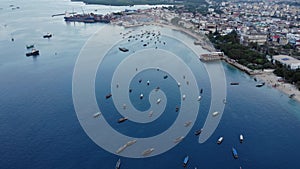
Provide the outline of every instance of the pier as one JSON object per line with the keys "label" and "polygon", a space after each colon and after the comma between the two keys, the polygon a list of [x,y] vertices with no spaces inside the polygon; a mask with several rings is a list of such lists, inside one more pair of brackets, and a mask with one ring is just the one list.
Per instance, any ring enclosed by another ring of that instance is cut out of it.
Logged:
{"label": "pier", "polygon": [[211,53],[201,54],[199,57],[199,59],[202,61],[207,62],[211,61],[220,60],[224,58],[224,53],[222,52],[209,52]]}
{"label": "pier", "polygon": [[231,65],[237,68],[242,71],[243,71],[249,75],[256,75],[261,74],[261,71],[255,70],[253,70],[245,66],[240,64],[234,60],[233,60],[229,58],[224,58],[222,59]]}

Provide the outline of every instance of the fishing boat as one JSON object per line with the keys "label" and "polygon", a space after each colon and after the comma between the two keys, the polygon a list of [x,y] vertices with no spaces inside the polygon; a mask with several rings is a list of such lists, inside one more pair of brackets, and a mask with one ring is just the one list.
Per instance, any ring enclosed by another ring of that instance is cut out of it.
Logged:
{"label": "fishing boat", "polygon": [[128,52],[130,50],[128,49],[123,47],[119,47],[119,50],[123,52]]}
{"label": "fishing boat", "polygon": [[162,78],[167,79],[169,77],[166,75]]}
{"label": "fishing boat", "polygon": [[261,87],[265,85],[264,81],[263,83],[257,84],[256,87]]}
{"label": "fishing boat", "polygon": [[289,98],[293,98],[295,96],[294,92],[293,94],[289,95]]}
{"label": "fishing boat", "polygon": [[217,112],[213,112],[212,115],[214,117],[218,116],[220,113],[216,111]]}
{"label": "fishing boat", "polygon": [[125,145],[121,146],[116,152],[118,154],[125,150],[127,147],[126,143]]}
{"label": "fishing boat", "polygon": [[116,169],[120,169],[121,162],[120,158],[119,158],[116,164],[116,168],[115,166]]}
{"label": "fishing boat", "polygon": [[51,38],[52,36],[52,34],[50,33],[46,33],[48,34],[43,35],[43,38]]}
{"label": "fishing boat", "polygon": [[198,96],[198,99],[196,100],[200,101],[201,100],[201,96]]}
{"label": "fishing boat", "polygon": [[153,111],[150,111],[148,116],[151,117],[153,116]]}
{"label": "fishing boat", "polygon": [[101,114],[101,112],[98,112],[92,115],[94,116],[92,117],[96,118],[100,116]]}
{"label": "fishing boat", "polygon": [[221,144],[223,142],[224,138],[225,137],[221,137],[217,140],[217,144]]}
{"label": "fishing boat", "polygon": [[132,145],[136,143],[138,141],[136,140],[130,140],[132,141],[128,141],[126,144],[127,147]]}
{"label": "fishing boat", "polygon": [[196,131],[195,130],[195,134],[196,136],[200,135],[203,130],[204,129],[200,129]]}
{"label": "fishing boat", "polygon": [[230,85],[239,85],[239,83],[237,82],[231,82]]}
{"label": "fishing boat", "polygon": [[189,160],[189,156],[186,156],[183,161],[183,167],[186,167]]}
{"label": "fishing boat", "polygon": [[143,96],[145,95],[141,94],[140,95],[140,99],[143,99]]}
{"label": "fishing boat", "polygon": [[106,99],[110,98],[112,96],[111,92],[110,94],[106,95]]}
{"label": "fishing boat", "polygon": [[33,49],[32,48],[31,52],[26,53],[27,58],[28,57],[31,56],[35,56],[39,55],[39,50]]}
{"label": "fishing boat", "polygon": [[187,95],[183,94],[182,99],[185,100],[186,96]]}
{"label": "fishing boat", "polygon": [[159,104],[161,101],[161,99],[159,98],[156,103]]}
{"label": "fishing boat", "polygon": [[179,107],[177,106],[176,105],[175,111],[178,112],[179,111]]}
{"label": "fishing boat", "polygon": [[183,125],[186,127],[190,126],[192,122],[190,121],[187,122]]}
{"label": "fishing boat", "polygon": [[156,87],[155,91],[157,91],[161,88],[159,87],[160,86]]}
{"label": "fishing boat", "polygon": [[149,87],[150,82],[148,79],[147,84]]}
{"label": "fishing boat", "polygon": [[242,143],[243,143],[244,138],[242,134],[241,133],[239,139],[241,144]]}
{"label": "fishing boat", "polygon": [[150,148],[142,152],[143,157],[144,156],[147,156],[151,154],[154,150],[154,148]]}
{"label": "fishing boat", "polygon": [[235,159],[239,158],[238,157],[238,154],[236,149],[234,148],[232,148],[232,153]]}
{"label": "fishing boat", "polygon": [[35,46],[32,44],[30,45],[26,45],[26,48],[29,49],[33,48]]}
{"label": "fishing boat", "polygon": [[123,117],[119,119],[118,122],[119,123],[121,123],[129,119],[127,118],[129,117]]}
{"label": "fishing boat", "polygon": [[177,138],[174,140],[174,143],[178,143],[182,141],[184,138],[184,136],[181,136]]}

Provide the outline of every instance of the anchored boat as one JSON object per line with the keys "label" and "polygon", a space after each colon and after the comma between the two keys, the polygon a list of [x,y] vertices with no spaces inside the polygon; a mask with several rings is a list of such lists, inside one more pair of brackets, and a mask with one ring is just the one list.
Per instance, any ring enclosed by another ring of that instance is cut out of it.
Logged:
{"label": "anchored boat", "polygon": [[240,133],[240,137],[239,140],[240,138],[240,143],[242,143],[244,139],[243,135],[241,134]]}
{"label": "anchored boat", "polygon": [[101,112],[98,112],[94,114],[93,117],[96,118],[100,116],[101,114]]}
{"label": "anchored boat", "polygon": [[118,122],[119,123],[121,123],[129,119],[127,118],[129,117],[123,117],[119,119]]}
{"label": "anchored boat", "polygon": [[123,47],[119,47],[119,50],[123,52],[128,52],[130,50],[128,49]]}
{"label": "anchored boat", "polygon": [[151,154],[154,150],[154,148],[152,148],[145,150],[142,154],[143,156],[147,156]]}
{"label": "anchored boat", "polygon": [[112,96],[111,92],[110,94],[106,95],[106,99],[110,98]]}
{"label": "anchored boat", "polygon": [[219,112],[215,111],[217,112],[213,112],[212,115],[214,117],[219,115]]}
{"label": "anchored boat", "polygon": [[263,83],[257,84],[256,87],[261,87],[265,85],[264,81]]}
{"label": "anchored boat", "polygon": [[43,34],[43,38],[51,38],[52,36],[52,34],[48,33],[44,35]]}
{"label": "anchored boat", "polygon": [[232,148],[232,153],[235,159],[239,158],[238,157],[238,154],[236,149],[234,148]]}
{"label": "anchored boat", "polygon": [[119,158],[116,164],[116,168],[115,166],[116,169],[120,169],[121,161]]}
{"label": "anchored boat", "polygon": [[189,156],[186,156],[183,161],[183,166],[186,167],[189,160]]}
{"label": "anchored boat", "polygon": [[198,135],[200,135],[203,130],[204,129],[201,129],[196,131],[195,132],[196,137]]}
{"label": "anchored boat", "polygon": [[231,82],[230,85],[239,85],[239,83],[237,82]]}
{"label": "anchored boat", "polygon": [[26,45],[26,48],[29,49],[33,48],[35,46],[32,44],[30,45]]}
{"label": "anchored boat", "polygon": [[217,142],[217,144],[221,144],[223,142],[224,138],[222,137],[220,137]]}
{"label": "anchored boat", "polygon": [[31,56],[35,56],[39,55],[39,50],[33,49],[32,48],[31,52],[26,53],[27,58],[28,57]]}

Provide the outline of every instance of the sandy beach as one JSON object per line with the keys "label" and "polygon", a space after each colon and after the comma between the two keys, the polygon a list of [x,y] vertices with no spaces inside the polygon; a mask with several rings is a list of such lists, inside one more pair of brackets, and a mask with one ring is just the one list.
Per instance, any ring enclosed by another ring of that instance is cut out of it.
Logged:
{"label": "sandy beach", "polygon": [[294,94],[296,95],[292,98],[300,102],[300,91],[293,85],[289,83],[281,82],[278,81],[279,77],[277,76],[273,73],[263,73],[259,75],[255,75],[255,77],[265,82],[266,84],[267,85],[273,87],[286,94],[289,96],[292,94]]}

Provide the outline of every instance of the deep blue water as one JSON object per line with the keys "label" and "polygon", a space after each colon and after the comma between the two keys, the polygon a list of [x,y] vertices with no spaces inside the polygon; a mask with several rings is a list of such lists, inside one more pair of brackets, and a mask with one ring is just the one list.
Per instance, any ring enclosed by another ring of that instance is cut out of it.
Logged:
{"label": "deep blue water", "polygon": [[[52,14],[75,10],[80,11],[82,5],[85,10],[97,9],[103,13],[118,9],[113,7],[95,6],[85,6],[80,3],[73,3],[63,0],[50,1],[46,0],[38,1],[5,1],[0,4],[0,15],[1,19],[0,32],[0,128],[0,168],[7,169],[31,168],[36,169],[58,168],[65,169],[69,168],[88,169],[100,168],[105,169],[114,168],[116,162],[119,157],[103,150],[90,140],[81,127],[77,119],[72,100],[72,78],[73,70],[79,51],[86,41],[103,24],[66,24],[61,17],[51,17]],[[143,159],[136,159],[122,158],[122,168],[126,169],[181,168],[183,159],[187,154],[191,157],[187,168],[208,168],[212,169],[223,168],[261,168],[275,168],[279,169],[296,168],[300,165],[298,158],[300,154],[300,137],[299,133],[300,125],[300,104],[290,99],[285,95],[267,86],[260,88],[255,87],[256,83],[252,78],[227,64],[223,64],[228,84],[227,91],[227,102],[222,120],[216,131],[208,141],[203,144],[198,143],[193,131],[202,127],[209,108],[210,91],[205,72],[201,72],[201,80],[204,90],[204,96],[199,110],[201,113],[191,131],[181,143],[166,153],[154,157]],[[41,53],[37,58],[25,57],[26,50],[24,46],[33,42]],[[174,104],[179,104],[176,92],[176,86],[170,77],[167,82],[174,86],[165,87],[166,93],[174,95]],[[148,131],[150,136],[158,133],[171,124],[171,122],[162,124],[156,121],[159,130]],[[137,81],[140,77],[155,78],[149,69],[136,77],[133,81]],[[234,160],[230,151],[233,146],[237,148],[240,159]],[[54,33],[53,39],[43,39],[42,35],[48,32]],[[142,136],[128,129],[120,129],[120,132]],[[221,145],[217,145],[216,141],[220,135],[226,137]],[[238,137],[240,133],[244,134],[245,140],[243,144],[239,143]],[[135,105],[142,110],[147,108],[147,103]],[[9,4],[20,5],[20,9],[12,10]],[[232,81],[240,81],[240,86],[229,86]],[[103,98],[108,92],[100,90],[101,95],[96,97]],[[141,100],[132,97],[134,104]],[[140,95],[133,90],[132,95]],[[111,109],[110,105],[101,109]],[[132,83],[132,87],[136,89],[136,84]],[[12,36],[16,41],[11,41]],[[107,100],[108,104],[112,100]],[[170,122],[174,118],[169,118]]]}

